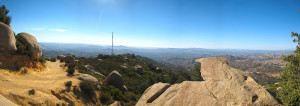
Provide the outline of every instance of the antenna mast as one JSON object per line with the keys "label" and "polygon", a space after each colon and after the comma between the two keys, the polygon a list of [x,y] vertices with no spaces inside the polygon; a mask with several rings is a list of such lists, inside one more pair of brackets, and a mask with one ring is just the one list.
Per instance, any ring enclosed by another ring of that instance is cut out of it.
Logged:
{"label": "antenna mast", "polygon": [[113,46],[113,31],[112,34],[112,55],[114,55]]}

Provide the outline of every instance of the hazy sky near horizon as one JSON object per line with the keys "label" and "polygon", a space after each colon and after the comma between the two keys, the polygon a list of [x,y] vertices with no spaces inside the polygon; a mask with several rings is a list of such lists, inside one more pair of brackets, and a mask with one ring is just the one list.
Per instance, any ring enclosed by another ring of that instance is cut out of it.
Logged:
{"label": "hazy sky near horizon", "polygon": [[12,17],[11,27],[17,33],[22,32],[26,32],[36,36],[39,42],[55,42],[78,43],[103,44],[111,45],[111,32],[114,32],[114,41],[116,45],[154,47],[192,48],[243,49],[264,49],[271,50],[294,49],[295,45],[292,41],[290,31],[300,32],[300,13],[299,15],[300,4],[300,0],[1,0],[0,5],[6,5],[9,10]]}

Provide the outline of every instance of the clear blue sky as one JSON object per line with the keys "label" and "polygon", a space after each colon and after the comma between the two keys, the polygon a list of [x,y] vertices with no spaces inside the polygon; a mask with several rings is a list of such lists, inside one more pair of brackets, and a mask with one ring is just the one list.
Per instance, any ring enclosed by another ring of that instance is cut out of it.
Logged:
{"label": "clear blue sky", "polygon": [[184,0],[91,0],[1,0],[0,3],[6,5],[9,10],[12,17],[12,21],[11,26],[16,33],[23,32],[27,32],[37,37],[39,42],[56,42],[79,43],[106,44],[111,44],[111,32],[114,32],[116,45],[135,46],[158,47],[189,48],[195,47],[200,48],[247,49],[263,49],[272,50],[293,49],[295,47],[290,36],[290,31],[300,32],[300,13],[299,15],[300,4],[300,0]]}

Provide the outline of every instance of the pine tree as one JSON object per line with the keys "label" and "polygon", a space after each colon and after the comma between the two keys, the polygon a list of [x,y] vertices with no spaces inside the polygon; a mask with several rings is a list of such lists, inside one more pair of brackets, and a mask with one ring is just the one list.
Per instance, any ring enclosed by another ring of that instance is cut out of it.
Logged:
{"label": "pine tree", "polygon": [[295,44],[297,41],[298,45],[296,47],[296,51],[295,49],[294,54],[292,54],[285,56],[282,57],[283,60],[289,62],[286,66],[285,70],[281,75],[282,82],[280,84],[281,88],[278,92],[278,97],[282,102],[284,105],[295,106],[299,106],[300,104],[300,36],[298,33],[292,32],[291,31],[291,36],[296,38],[293,41]]}
{"label": "pine tree", "polygon": [[11,20],[12,19],[11,16],[8,16],[9,10],[7,10],[5,5],[2,5],[0,8],[0,21],[8,25],[9,26],[10,26]]}

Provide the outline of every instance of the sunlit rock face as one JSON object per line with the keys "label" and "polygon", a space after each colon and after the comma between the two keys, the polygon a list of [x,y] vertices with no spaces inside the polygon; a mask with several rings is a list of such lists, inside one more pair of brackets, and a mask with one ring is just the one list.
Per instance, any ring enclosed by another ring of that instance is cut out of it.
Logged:
{"label": "sunlit rock face", "polygon": [[158,106],[200,106],[205,105],[209,106],[222,105],[231,105],[235,106],[248,105],[278,105],[278,103],[262,86],[258,84],[249,76],[243,72],[239,70],[233,68],[227,65],[226,59],[221,57],[210,57],[196,60],[196,62],[201,62],[201,74],[204,80],[205,81],[185,81],[179,84],[175,84],[170,86],[164,83],[158,83],[153,85],[146,90],[139,100],[136,105],[139,106],[153,105]]}
{"label": "sunlit rock face", "polygon": [[13,53],[17,50],[16,46],[16,42],[13,30],[7,25],[1,22],[0,23],[0,53]]}
{"label": "sunlit rock face", "polygon": [[123,91],[128,91],[127,87],[124,85],[124,81],[122,76],[115,70],[113,71],[104,79],[103,83],[106,84],[112,85],[119,89]]}
{"label": "sunlit rock face", "polygon": [[32,58],[35,60],[39,60],[42,56],[42,50],[38,43],[37,39],[33,36],[27,33],[23,32],[18,34],[17,35],[17,36],[22,43],[30,49]]}

